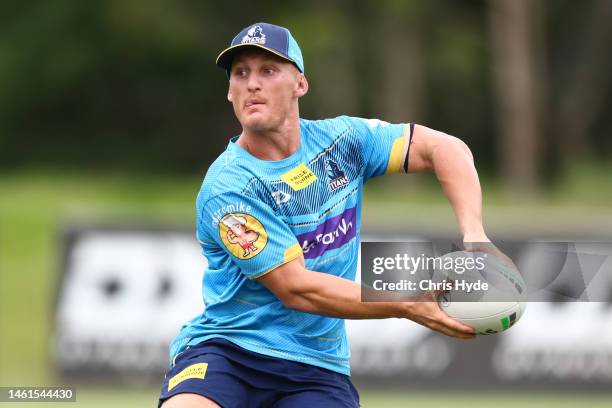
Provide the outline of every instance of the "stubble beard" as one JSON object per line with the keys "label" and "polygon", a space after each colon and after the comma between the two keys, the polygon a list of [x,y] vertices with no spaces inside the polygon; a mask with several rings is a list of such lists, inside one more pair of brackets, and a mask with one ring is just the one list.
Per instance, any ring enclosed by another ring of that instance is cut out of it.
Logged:
{"label": "stubble beard", "polygon": [[281,115],[278,116],[270,117],[265,118],[265,117],[256,118],[252,120],[248,120],[248,119],[241,123],[242,127],[246,130],[256,133],[263,133],[278,130],[284,122],[285,118]]}

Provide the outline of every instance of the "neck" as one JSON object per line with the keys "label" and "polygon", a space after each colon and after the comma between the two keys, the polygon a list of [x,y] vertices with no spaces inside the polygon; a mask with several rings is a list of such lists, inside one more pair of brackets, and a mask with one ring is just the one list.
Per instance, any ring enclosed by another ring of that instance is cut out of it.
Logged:
{"label": "neck", "polygon": [[276,129],[260,130],[244,128],[239,138],[236,143],[255,157],[261,160],[275,161],[284,159],[295,153],[300,148],[300,133],[299,118],[297,115],[288,119]]}

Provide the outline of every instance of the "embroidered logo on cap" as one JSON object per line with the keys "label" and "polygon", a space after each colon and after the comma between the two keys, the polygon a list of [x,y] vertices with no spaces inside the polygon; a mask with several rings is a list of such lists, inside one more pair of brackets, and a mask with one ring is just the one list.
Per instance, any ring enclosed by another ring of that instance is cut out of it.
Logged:
{"label": "embroidered logo on cap", "polygon": [[262,33],[262,28],[259,26],[253,26],[247,31],[247,35],[244,36],[241,41],[242,44],[248,43],[252,43],[265,44],[266,42],[266,35]]}

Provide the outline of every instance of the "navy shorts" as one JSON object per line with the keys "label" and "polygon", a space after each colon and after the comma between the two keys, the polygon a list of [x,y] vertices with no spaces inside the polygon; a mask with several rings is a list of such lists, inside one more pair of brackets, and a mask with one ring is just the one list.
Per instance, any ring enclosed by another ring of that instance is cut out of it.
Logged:
{"label": "navy shorts", "polygon": [[306,364],[263,355],[246,350],[224,339],[214,338],[192,347],[180,354],[175,360],[175,366],[169,370],[164,379],[158,406],[171,396],[181,393],[195,393],[211,399],[224,408],[251,408],[268,407],[273,408],[330,407],[359,407],[359,395],[348,376],[326,369]]}

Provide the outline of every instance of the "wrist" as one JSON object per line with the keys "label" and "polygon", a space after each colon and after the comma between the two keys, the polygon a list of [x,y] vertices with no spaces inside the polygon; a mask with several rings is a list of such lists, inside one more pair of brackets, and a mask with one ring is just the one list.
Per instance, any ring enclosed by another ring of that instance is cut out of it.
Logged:
{"label": "wrist", "polygon": [[398,302],[399,310],[398,308],[397,315],[394,317],[401,318],[411,319],[412,316],[414,316],[414,310],[415,302]]}
{"label": "wrist", "polygon": [[473,227],[462,229],[463,239],[464,242],[489,242],[489,239],[486,234],[482,225]]}

